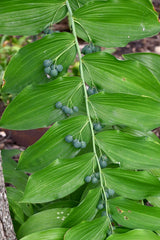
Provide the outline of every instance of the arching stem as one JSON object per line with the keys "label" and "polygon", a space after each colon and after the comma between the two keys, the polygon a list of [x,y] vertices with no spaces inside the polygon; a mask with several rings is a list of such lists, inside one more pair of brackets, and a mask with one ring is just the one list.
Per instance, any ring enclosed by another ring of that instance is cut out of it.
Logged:
{"label": "arching stem", "polygon": [[68,1],[68,0],[66,2],[66,4],[68,9],[69,15],[71,22],[72,30],[75,40],[78,56],[79,58],[80,72],[83,85],[85,99],[86,111],[90,127],[92,139],[93,151],[94,152],[98,167],[100,175],[100,183],[103,195],[104,195],[105,202],[106,208],[106,214],[108,218],[110,227],[113,232],[113,230],[112,225],[110,219],[108,215],[108,210],[107,197],[105,192],[105,188],[102,173],[101,168],[98,157],[96,149],[95,138],[95,137],[92,120],[91,120],[89,108],[88,97],[85,81],[82,62],[82,57],[78,41],[75,24],[73,17],[73,15],[72,10]]}

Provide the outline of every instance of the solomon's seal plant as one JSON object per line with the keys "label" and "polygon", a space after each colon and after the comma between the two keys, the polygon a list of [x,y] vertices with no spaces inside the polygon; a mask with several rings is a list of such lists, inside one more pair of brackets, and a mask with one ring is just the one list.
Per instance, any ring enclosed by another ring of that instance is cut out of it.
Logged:
{"label": "solomon's seal plant", "polygon": [[[7,155],[6,151],[1,152],[4,160],[8,156],[8,162],[4,161],[4,168],[10,167],[10,177],[5,179],[16,188],[7,187],[8,196],[18,239],[25,240],[44,239],[85,240],[101,240],[160,239],[160,181],[160,140],[150,131],[160,126],[160,76],[159,72],[160,56],[155,54],[149,53],[128,54],[123,56],[123,60],[119,60],[105,51],[101,51],[101,47],[108,48],[125,46],[128,42],[157,34],[160,30],[160,24],[156,13],[150,0],[124,0],[92,1],[54,0],[28,1],[12,0],[9,5],[6,0],[1,0],[0,6],[1,12],[0,18],[1,22],[0,30],[2,34],[12,35],[36,35],[48,27],[68,16],[71,32],[55,33],[47,34],[41,39],[22,48],[11,60],[4,76],[5,82],[2,92],[13,94],[14,98],[5,111],[0,122],[0,127],[8,129],[23,130],[40,128],[52,125],[46,133],[34,144],[21,153],[18,165],[13,166],[10,159],[11,153]],[[80,77],[68,77],[64,76],[77,54],[79,59]],[[79,37],[88,43],[81,51],[78,41]],[[17,184],[17,179],[21,179],[21,184]],[[30,172],[29,177],[24,172]]]}

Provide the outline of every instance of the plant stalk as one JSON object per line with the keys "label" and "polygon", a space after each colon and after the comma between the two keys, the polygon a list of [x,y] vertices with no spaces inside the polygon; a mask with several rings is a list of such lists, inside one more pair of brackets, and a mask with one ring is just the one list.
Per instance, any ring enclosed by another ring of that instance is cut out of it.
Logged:
{"label": "plant stalk", "polygon": [[75,39],[75,42],[77,50],[79,60],[80,70],[81,77],[83,85],[84,92],[85,98],[86,111],[89,123],[90,126],[92,139],[93,151],[94,152],[98,167],[100,175],[100,183],[103,195],[104,195],[106,208],[106,214],[108,218],[110,227],[112,232],[113,232],[113,228],[108,214],[108,210],[107,197],[105,192],[105,188],[103,184],[103,180],[101,168],[98,157],[96,149],[95,138],[95,137],[92,120],[91,119],[90,114],[88,100],[88,96],[85,81],[83,69],[82,62],[82,57],[79,45],[76,31],[75,24],[73,17],[72,9],[71,8],[68,0],[66,2],[66,4],[68,9],[69,15],[71,22],[72,31]]}

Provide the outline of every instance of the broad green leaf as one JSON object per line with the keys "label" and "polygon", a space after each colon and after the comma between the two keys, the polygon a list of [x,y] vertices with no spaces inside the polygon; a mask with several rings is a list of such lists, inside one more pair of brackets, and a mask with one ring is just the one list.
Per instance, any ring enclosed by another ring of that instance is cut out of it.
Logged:
{"label": "broad green leaf", "polygon": [[154,76],[145,66],[138,62],[129,60],[124,61],[116,59],[115,57],[109,54],[102,52],[92,54],[88,54],[83,57],[83,63],[84,71],[86,82],[90,85],[95,84],[99,88],[109,93],[123,93],[130,94],[143,95],[148,96],[160,101],[160,84]]}
{"label": "broad green leaf", "polygon": [[92,220],[96,214],[97,212],[97,207],[101,194],[101,190],[100,188],[97,188],[90,190],[87,195],[85,199],[76,207],[72,209],[69,216],[65,219],[64,224],[61,226],[66,227],[73,227],[73,226],[78,224],[85,220]]}
{"label": "broad green leaf", "polygon": [[156,231],[156,230],[160,230],[160,208],[156,207],[149,207],[136,202],[131,200],[124,199],[119,197],[120,198],[116,198],[109,200],[109,205],[112,216],[115,221],[119,224],[126,227],[131,228],[138,228]]}
{"label": "broad green leaf", "polygon": [[57,58],[57,64],[63,64],[63,71],[58,75],[60,76],[66,72],[69,66],[74,60],[76,55],[76,51],[74,39],[73,35],[63,32],[65,33],[55,33],[47,36],[35,42],[29,44],[22,48],[11,60],[9,64],[5,73],[4,80],[5,78],[5,84],[3,88],[3,92],[11,93],[16,94],[22,90],[26,86],[30,84],[44,83],[48,81],[48,79],[45,74],[44,71],[43,61],[46,59],[52,59],[54,62]]}
{"label": "broad green leaf", "polygon": [[14,215],[14,219],[18,221],[21,225],[24,221],[24,214],[28,217],[32,215],[33,214],[33,210],[31,205],[29,204],[20,203],[19,201],[21,200],[23,196],[23,192],[15,188],[11,187],[8,187],[6,188],[7,192],[7,196],[9,204],[10,209],[13,213]]}
{"label": "broad green leaf", "polygon": [[22,224],[18,232],[18,238],[21,238],[32,233],[54,228],[60,228],[62,225],[64,220],[67,216],[69,213],[71,209],[67,208],[59,208],[55,209],[52,209],[40,212],[31,216],[31,217],[27,219],[27,221]]}
{"label": "broad green leaf", "polygon": [[55,23],[59,21],[64,18],[67,12],[64,0],[46,0],[48,1],[40,0],[41,1],[26,0],[20,1],[22,0],[1,0],[0,3],[1,14],[0,15],[0,20],[1,24],[0,29],[1,34],[14,35],[35,35],[42,31],[46,26],[52,23]]}
{"label": "broad green leaf", "polygon": [[141,63],[148,68],[159,81],[160,81],[160,73],[159,69],[160,63],[160,55],[153,53],[133,53],[131,54],[125,54],[123,55],[125,59],[131,60],[135,60]]}
{"label": "broad green leaf", "polygon": [[21,204],[19,204],[19,200],[23,195],[23,193],[12,187],[8,187],[7,190],[7,197],[9,205],[10,213],[11,211],[13,217],[19,224],[23,224],[25,220],[24,221],[25,217],[24,219],[24,214]]}
{"label": "broad green leaf", "polygon": [[3,172],[4,178],[6,183],[9,183],[13,185],[17,188],[21,190],[24,190],[25,187],[27,182],[28,176],[23,172],[25,171],[18,171],[16,170],[17,166],[16,160],[15,162],[12,158],[12,157],[20,153],[21,152],[17,149],[11,150],[2,150],[1,152],[2,156],[2,160]]}
{"label": "broad green leaf", "polygon": [[44,231],[34,233],[30,235],[23,237],[25,238],[19,239],[22,240],[45,240],[43,239],[48,240],[63,240],[63,237],[65,233],[68,230],[64,228],[58,228],[56,229],[51,229]]}
{"label": "broad green leaf", "polygon": [[152,232],[148,230],[136,229],[123,234],[116,234],[112,235],[108,238],[106,239],[109,240],[159,240],[160,238],[159,236]]}
{"label": "broad green leaf", "polygon": [[157,34],[160,30],[160,24],[158,21],[158,16],[150,2],[145,0],[138,1],[136,0],[132,0],[128,1],[124,0],[109,0],[105,2],[103,1],[96,1],[91,2],[76,10],[73,15],[76,25],[77,32],[78,36],[86,41],[92,40],[96,45],[107,47],[120,47],[124,46],[131,41],[140,39]]}
{"label": "broad green leaf", "polygon": [[56,102],[60,101],[64,105],[69,105],[70,107],[77,106],[81,109],[83,109],[83,104],[81,108],[81,105],[83,101],[83,92],[81,80],[82,79],[73,77],[71,78],[59,78],[47,84],[39,85],[35,87],[31,86],[26,87],[8,106],[3,114],[2,118],[0,122],[1,127],[9,129],[23,130],[30,129],[39,128],[48,126],[54,122],[63,119],[67,116],[63,112],[55,107]]}
{"label": "broad green leaf", "polygon": [[65,140],[65,136],[67,135],[71,135],[75,138],[83,139],[87,144],[89,141],[91,136],[88,122],[88,118],[85,116],[78,116],[76,117],[75,117],[57,122],[34,144],[25,150],[22,154],[19,161],[18,167],[19,169],[23,169],[29,172],[33,172],[42,168],[46,166],[58,158],[60,159],[65,158],[69,158],[69,157],[73,158],[80,150],[73,147],[72,143],[66,143]]}
{"label": "broad green leaf", "polygon": [[37,203],[47,202],[65,197],[66,196],[73,192],[77,189],[84,184],[84,179],[86,175],[90,175],[93,171],[94,153],[89,153],[77,157],[72,159],[68,159],[56,160],[45,168],[37,172],[30,176],[24,193],[24,197],[22,202]]}
{"label": "broad green leaf", "polygon": [[120,169],[121,168],[107,168],[102,170],[103,173],[105,177],[107,184],[108,188],[112,188],[116,191],[115,192],[124,197],[132,199],[139,200],[147,198],[149,196],[154,196],[159,195],[160,197],[160,181],[155,177],[144,171],[138,171],[138,172]]}
{"label": "broad green leaf", "polygon": [[113,162],[120,163],[121,168],[132,169],[146,169],[159,168],[160,145],[160,144],[149,140],[148,141],[146,137],[138,137],[122,132],[114,130],[111,131],[108,131],[102,132],[96,135],[96,138],[99,145],[106,154],[109,158],[110,157]]}
{"label": "broad green leaf", "polygon": [[80,240],[103,240],[105,239],[108,226],[108,222],[106,219],[106,217],[101,217],[89,222],[83,222],[75,226],[67,231],[64,237],[64,240],[69,240],[73,239]]}
{"label": "broad green leaf", "polygon": [[96,119],[97,116],[102,123],[112,126],[120,124],[125,125],[131,128],[137,129],[145,132],[153,129],[159,127],[160,117],[160,102],[154,100],[148,97],[143,96],[139,96],[127,94],[117,93],[103,93],[103,92],[91,96],[89,99],[91,113],[93,118]]}
{"label": "broad green leaf", "polygon": [[20,224],[23,224],[25,220],[24,219],[24,213],[20,205],[21,204],[19,204],[15,201],[11,199],[8,198],[8,200],[10,211],[12,214],[13,219]]}
{"label": "broad green leaf", "polygon": [[51,229],[44,231],[37,232],[26,236],[25,237],[20,239],[21,240],[63,240],[64,235],[67,230],[66,228],[54,228],[56,229]]}

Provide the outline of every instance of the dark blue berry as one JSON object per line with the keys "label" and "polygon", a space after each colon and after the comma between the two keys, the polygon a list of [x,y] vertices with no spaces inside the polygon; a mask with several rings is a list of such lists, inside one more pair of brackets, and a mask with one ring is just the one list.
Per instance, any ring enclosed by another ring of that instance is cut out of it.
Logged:
{"label": "dark blue berry", "polygon": [[102,210],[104,207],[105,206],[101,203],[100,202],[97,206],[97,209]]}
{"label": "dark blue berry", "polygon": [[56,77],[58,75],[58,71],[56,69],[52,69],[54,70],[51,70],[50,74],[52,77]]}
{"label": "dark blue berry", "polygon": [[73,111],[70,107],[68,111],[70,115],[73,114]]}
{"label": "dark blue berry", "polygon": [[87,91],[89,97],[90,96],[94,94],[94,89],[90,87],[89,87]]}
{"label": "dark blue berry", "polygon": [[62,109],[63,113],[64,111],[65,113],[67,106],[63,106]]}
{"label": "dark blue berry", "polygon": [[98,183],[98,179],[97,178],[93,176],[92,179],[92,183],[94,184]]}
{"label": "dark blue berry", "polygon": [[97,172],[95,173],[95,177],[99,179],[100,178],[100,174],[101,173]]}
{"label": "dark blue berry", "polygon": [[55,105],[57,109],[61,109],[63,105],[62,104],[59,100]]}
{"label": "dark blue berry", "polygon": [[104,200],[101,199],[98,204],[104,204]]}
{"label": "dark blue berry", "polygon": [[97,46],[95,46],[95,52],[100,52],[101,51],[101,47]]}
{"label": "dark blue berry", "polygon": [[80,109],[76,106],[74,106],[73,109],[74,112],[78,112],[79,110]]}
{"label": "dark blue berry", "polygon": [[76,138],[73,142],[74,147],[77,148],[81,148],[81,142],[77,139]]}
{"label": "dark blue berry", "polygon": [[102,127],[100,123],[95,123],[93,126],[94,130],[99,131],[103,128]]}
{"label": "dark blue berry", "polygon": [[105,192],[107,198],[109,198],[109,194],[107,190]]}
{"label": "dark blue berry", "polygon": [[70,112],[71,112],[69,107],[66,106],[64,110],[64,111],[66,114],[70,114]]}
{"label": "dark blue berry", "polygon": [[68,135],[65,137],[65,141],[68,143],[71,143],[73,140],[73,136],[72,135]]}
{"label": "dark blue berry", "polygon": [[48,27],[46,28],[42,31],[46,34],[52,34],[54,31]]}
{"label": "dark blue berry", "polygon": [[48,59],[46,61],[45,59],[43,63],[44,67],[48,67],[52,64],[52,60]]}
{"label": "dark blue berry", "polygon": [[91,182],[91,176],[86,176],[85,179],[86,184],[87,183]]}
{"label": "dark blue berry", "polygon": [[100,160],[100,164],[101,168],[106,168],[107,166],[107,162],[102,160]]}
{"label": "dark blue berry", "polygon": [[92,49],[89,47],[85,50],[85,54],[89,54],[92,53]]}
{"label": "dark blue berry", "polygon": [[98,93],[97,89],[95,88],[93,88],[93,90],[94,94]]}
{"label": "dark blue berry", "polygon": [[86,143],[87,142],[83,141],[81,143],[81,148],[86,148]]}
{"label": "dark blue berry", "polygon": [[58,72],[62,72],[63,70],[63,66],[61,65],[57,65],[56,68],[58,71]]}
{"label": "dark blue berry", "polygon": [[88,47],[88,45],[86,45],[81,51],[84,55],[86,51],[86,50]]}
{"label": "dark blue berry", "polygon": [[116,192],[112,189],[108,189],[109,196],[113,197],[115,193]]}
{"label": "dark blue berry", "polygon": [[51,70],[51,68],[50,67],[46,67],[44,70],[44,71],[46,74],[50,74]]}

